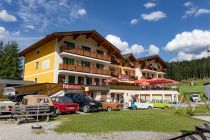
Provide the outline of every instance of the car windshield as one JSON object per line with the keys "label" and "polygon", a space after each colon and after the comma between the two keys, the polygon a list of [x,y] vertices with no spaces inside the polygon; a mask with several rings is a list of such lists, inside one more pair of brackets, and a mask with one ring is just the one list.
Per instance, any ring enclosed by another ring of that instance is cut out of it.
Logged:
{"label": "car windshield", "polygon": [[89,100],[93,100],[90,96],[86,95],[84,95],[84,99]]}
{"label": "car windshield", "polygon": [[191,95],[194,97],[198,97],[198,95]]}
{"label": "car windshield", "polygon": [[69,98],[61,97],[61,99],[60,97],[58,101],[64,103],[73,103],[73,101]]}

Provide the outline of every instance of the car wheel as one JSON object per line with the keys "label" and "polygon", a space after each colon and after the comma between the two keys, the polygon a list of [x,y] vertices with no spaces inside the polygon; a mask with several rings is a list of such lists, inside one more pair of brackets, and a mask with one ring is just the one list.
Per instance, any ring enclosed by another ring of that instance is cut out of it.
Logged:
{"label": "car wheel", "polygon": [[148,106],[148,109],[152,109],[152,107],[150,106]]}
{"label": "car wheel", "polygon": [[112,107],[107,107],[107,111],[109,112],[112,111]]}
{"label": "car wheel", "polygon": [[57,108],[56,107],[55,114],[57,115],[61,115],[61,111]]}
{"label": "car wheel", "polygon": [[170,107],[166,106],[165,105],[164,109],[168,109]]}
{"label": "car wheel", "polygon": [[90,107],[88,105],[84,105],[83,108],[83,112],[86,113],[90,112]]}

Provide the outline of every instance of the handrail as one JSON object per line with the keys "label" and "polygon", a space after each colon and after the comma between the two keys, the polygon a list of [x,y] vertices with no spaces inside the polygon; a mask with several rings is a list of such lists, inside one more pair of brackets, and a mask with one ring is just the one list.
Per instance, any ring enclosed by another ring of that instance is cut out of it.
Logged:
{"label": "handrail", "polygon": [[[51,96],[52,94],[59,91],[63,89],[63,84],[59,84],[54,87],[48,89],[39,93],[39,94]],[[54,89],[55,89],[55,90],[54,91]]]}

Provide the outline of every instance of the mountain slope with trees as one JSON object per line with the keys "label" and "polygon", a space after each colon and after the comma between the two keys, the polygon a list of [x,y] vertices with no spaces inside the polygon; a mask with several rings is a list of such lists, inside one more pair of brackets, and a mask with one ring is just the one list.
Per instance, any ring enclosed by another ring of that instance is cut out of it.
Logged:
{"label": "mountain slope with trees", "polygon": [[187,61],[173,62],[167,63],[168,67],[167,71],[166,72],[166,77],[172,79],[180,81],[183,80],[194,79],[198,79],[209,78],[210,76],[210,57],[206,58],[204,58],[195,60]]}

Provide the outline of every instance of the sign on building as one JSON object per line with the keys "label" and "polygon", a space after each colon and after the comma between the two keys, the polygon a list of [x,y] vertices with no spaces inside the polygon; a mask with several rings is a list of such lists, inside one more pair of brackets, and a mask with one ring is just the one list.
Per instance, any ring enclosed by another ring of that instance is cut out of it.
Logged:
{"label": "sign on building", "polygon": [[49,59],[42,62],[42,69],[45,69],[50,67],[50,60]]}
{"label": "sign on building", "polygon": [[8,96],[15,96],[15,88],[13,87],[5,87],[4,90],[3,95]]}

